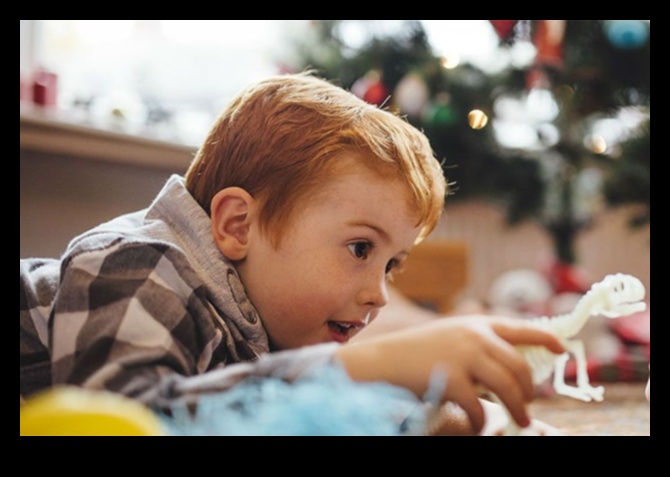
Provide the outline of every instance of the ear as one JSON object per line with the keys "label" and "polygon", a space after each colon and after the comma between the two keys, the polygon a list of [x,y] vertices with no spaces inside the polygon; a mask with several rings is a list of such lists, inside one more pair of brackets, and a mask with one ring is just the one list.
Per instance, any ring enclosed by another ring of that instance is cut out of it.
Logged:
{"label": "ear", "polygon": [[211,202],[211,218],[213,238],[217,246],[226,258],[233,260],[241,260],[246,257],[249,246],[249,239],[252,220],[256,209],[256,201],[248,192],[238,187],[230,187],[221,190],[214,196]]}

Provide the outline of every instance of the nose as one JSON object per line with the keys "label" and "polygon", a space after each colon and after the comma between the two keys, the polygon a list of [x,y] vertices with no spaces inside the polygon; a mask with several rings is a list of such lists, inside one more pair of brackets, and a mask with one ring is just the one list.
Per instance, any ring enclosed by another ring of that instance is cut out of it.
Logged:
{"label": "nose", "polygon": [[358,300],[361,305],[374,308],[380,308],[384,306],[388,303],[389,297],[387,285],[386,274],[382,272],[381,277],[376,274],[371,273],[364,282],[359,292]]}

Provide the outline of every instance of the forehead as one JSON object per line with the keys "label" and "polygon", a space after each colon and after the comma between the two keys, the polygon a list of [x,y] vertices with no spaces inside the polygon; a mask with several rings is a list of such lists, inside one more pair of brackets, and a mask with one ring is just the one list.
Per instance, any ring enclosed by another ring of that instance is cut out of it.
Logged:
{"label": "forehead", "polygon": [[[311,227],[325,226],[324,222],[337,223],[342,227],[349,223],[363,223],[375,219],[375,225],[387,228],[393,227],[395,235],[418,234],[424,225],[422,221],[423,217],[410,188],[394,163],[385,163],[379,158],[368,156],[360,152],[348,150],[322,159],[321,168],[293,192],[288,200],[287,213],[276,221],[268,231],[275,247],[280,247],[295,239],[295,234],[306,226]],[[273,200],[270,195],[267,200]]]}
{"label": "forehead", "polygon": [[411,223],[412,228],[418,226],[419,214],[414,210],[409,187],[394,173],[387,170],[380,171],[365,164],[345,157],[340,163],[339,170],[333,174],[329,178],[315,194],[311,202],[316,206],[327,207],[331,212],[364,217],[372,217],[384,222],[396,222]]}

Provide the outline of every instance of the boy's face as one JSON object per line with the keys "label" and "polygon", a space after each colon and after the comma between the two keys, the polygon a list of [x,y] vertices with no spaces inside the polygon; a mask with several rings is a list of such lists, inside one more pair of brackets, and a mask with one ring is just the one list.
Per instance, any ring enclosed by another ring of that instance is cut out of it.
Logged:
{"label": "boy's face", "polygon": [[410,214],[407,187],[396,179],[388,179],[351,160],[350,172],[331,180],[310,203],[301,205],[275,250],[267,238],[258,233],[258,224],[253,224],[247,256],[237,267],[248,294],[260,315],[274,349],[285,349],[333,341],[345,343],[375,318],[380,308],[388,302],[387,282],[392,271],[403,262],[420,232],[416,217]]}

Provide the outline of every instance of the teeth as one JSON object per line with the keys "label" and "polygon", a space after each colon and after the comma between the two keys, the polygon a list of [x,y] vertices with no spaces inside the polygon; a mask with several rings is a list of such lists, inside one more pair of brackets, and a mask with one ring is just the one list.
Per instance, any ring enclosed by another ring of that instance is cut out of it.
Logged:
{"label": "teeth", "polygon": [[334,326],[343,333],[355,327],[353,324],[331,321],[332,325]]}

